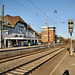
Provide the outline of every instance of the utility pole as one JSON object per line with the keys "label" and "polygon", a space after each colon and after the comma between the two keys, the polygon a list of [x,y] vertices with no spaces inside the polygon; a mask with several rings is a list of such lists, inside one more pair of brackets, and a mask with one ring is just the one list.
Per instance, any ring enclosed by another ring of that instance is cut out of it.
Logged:
{"label": "utility pole", "polygon": [[4,20],[4,5],[2,5],[1,17],[0,26],[0,48],[2,48],[2,33]]}
{"label": "utility pole", "polygon": [[0,48],[2,48],[2,32],[1,31],[2,21],[0,21]]}
{"label": "utility pole", "polygon": [[[47,14],[47,28],[48,30],[48,12]],[[47,31],[48,39],[47,37],[48,40],[46,41],[49,41],[49,37],[48,33],[49,35],[48,31]]]}
{"label": "utility pole", "polygon": [[27,25],[27,45],[28,43],[28,23]]}
{"label": "utility pole", "polygon": [[72,33],[70,33],[71,41],[70,53],[70,55],[73,55],[72,46]]}
{"label": "utility pole", "polygon": [[1,15],[2,27],[1,29],[3,30],[4,18],[4,5],[2,5],[2,10]]}

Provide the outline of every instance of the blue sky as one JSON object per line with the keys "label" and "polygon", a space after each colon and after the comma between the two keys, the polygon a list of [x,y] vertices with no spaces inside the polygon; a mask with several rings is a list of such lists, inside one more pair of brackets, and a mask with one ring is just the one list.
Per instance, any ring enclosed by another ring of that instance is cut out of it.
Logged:
{"label": "blue sky", "polygon": [[[74,19],[75,21],[75,0],[0,0],[0,15],[1,13],[1,7],[3,3],[4,5],[4,15],[8,15],[7,14],[14,16],[18,16],[17,15],[21,17],[26,23],[30,24],[30,25],[34,30],[39,32],[40,34],[41,32],[41,27],[44,26],[48,26],[44,23],[47,23],[47,18],[46,14],[48,13],[49,14],[48,23],[49,26],[55,26],[56,28],[56,34],[59,36],[63,36],[65,38],[70,38],[68,31],[68,26],[67,22],[68,24],[68,19]],[[75,29],[74,27],[73,34],[73,39],[75,39]],[[54,10],[57,10],[57,13],[54,13]],[[64,22],[66,23],[61,23]]]}

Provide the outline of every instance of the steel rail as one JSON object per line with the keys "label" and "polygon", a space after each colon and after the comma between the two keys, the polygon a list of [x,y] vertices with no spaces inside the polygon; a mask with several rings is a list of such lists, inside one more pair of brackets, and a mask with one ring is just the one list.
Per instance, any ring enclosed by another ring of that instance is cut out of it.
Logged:
{"label": "steel rail", "polygon": [[62,48],[58,49],[47,54],[32,60],[26,63],[16,67],[0,74],[5,75],[26,75],[30,72],[37,68],[37,67],[41,65],[47,61],[55,56],[64,50],[65,50],[65,48]]}

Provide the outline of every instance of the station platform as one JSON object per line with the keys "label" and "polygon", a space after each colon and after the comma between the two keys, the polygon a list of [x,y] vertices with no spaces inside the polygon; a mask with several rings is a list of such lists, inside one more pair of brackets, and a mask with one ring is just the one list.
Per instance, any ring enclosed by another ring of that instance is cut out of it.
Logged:
{"label": "station platform", "polygon": [[36,46],[31,46],[21,47],[17,47],[5,48],[0,49],[0,51],[3,51],[14,50],[26,49],[39,47],[40,46],[44,46],[42,45],[34,45]]}
{"label": "station platform", "polygon": [[33,75],[75,75],[75,54],[74,52],[72,56],[69,55],[67,50],[66,50],[62,52],[58,55],[52,59],[50,60],[41,67],[36,71],[31,74]]}

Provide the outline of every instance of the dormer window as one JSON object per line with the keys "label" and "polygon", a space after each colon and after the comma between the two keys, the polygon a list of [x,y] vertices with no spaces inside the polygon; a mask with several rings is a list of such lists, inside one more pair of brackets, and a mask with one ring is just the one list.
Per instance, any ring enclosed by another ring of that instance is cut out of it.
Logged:
{"label": "dormer window", "polygon": [[5,21],[5,25],[6,24],[9,22]]}

